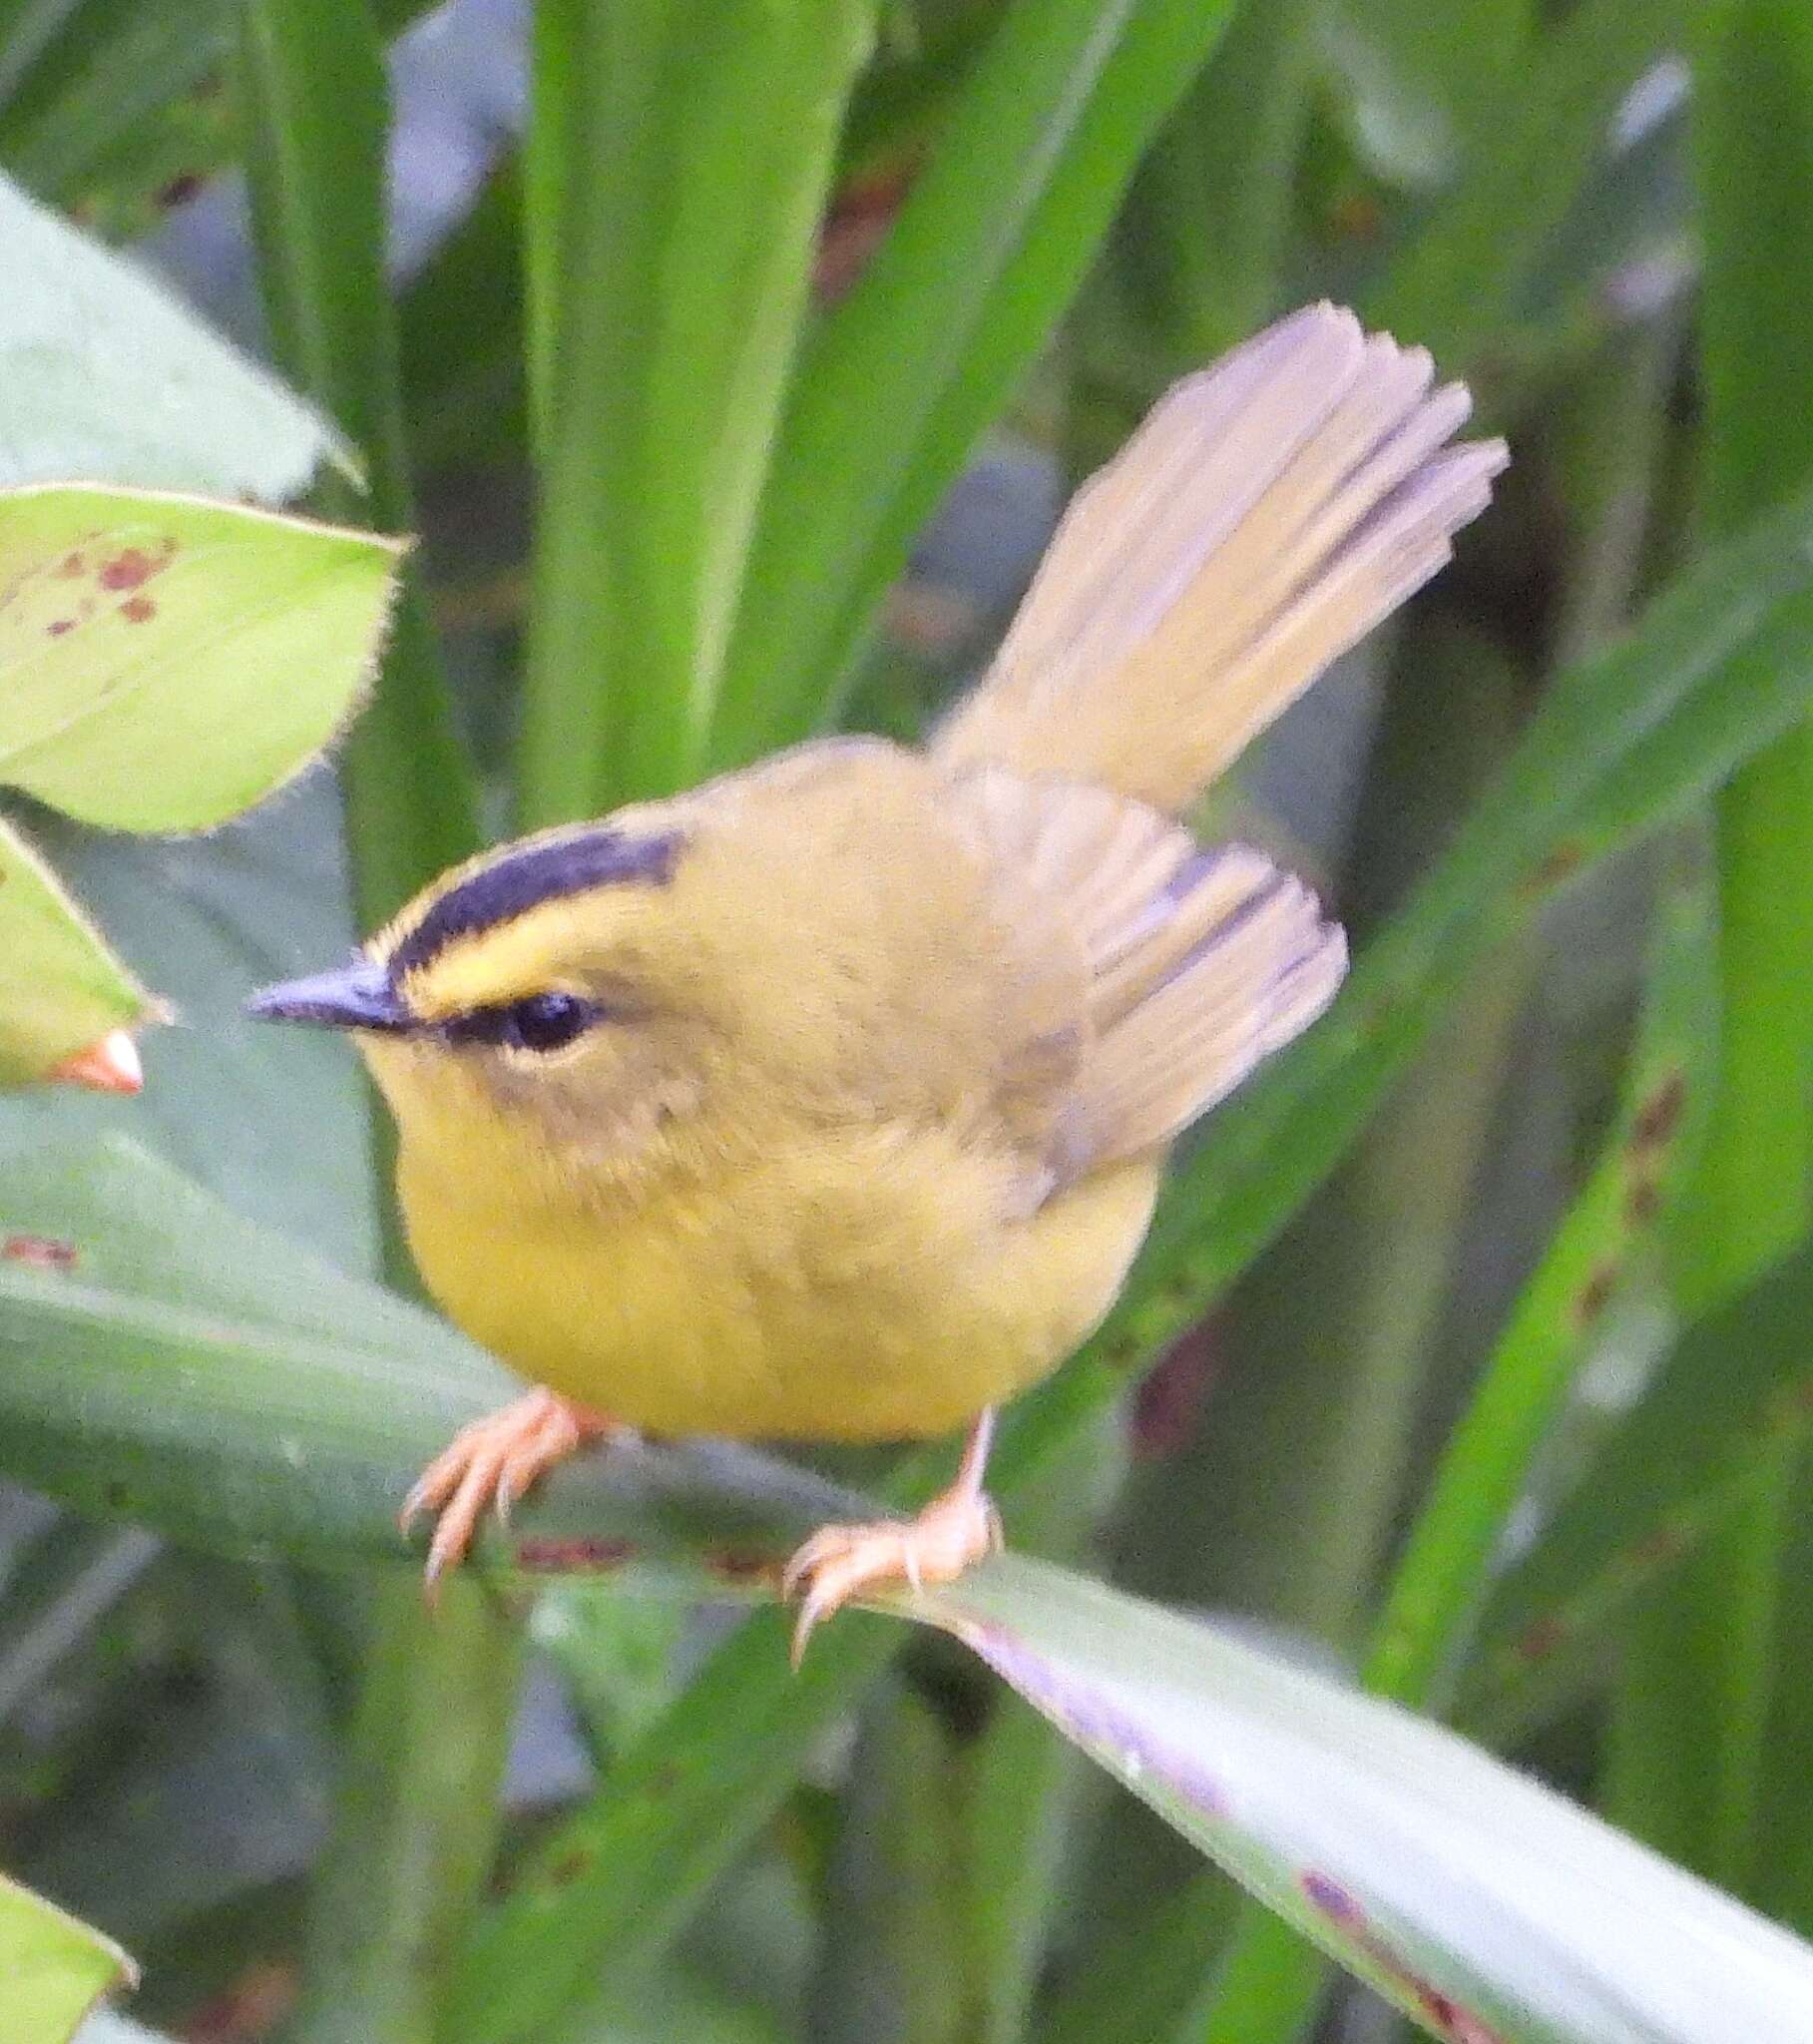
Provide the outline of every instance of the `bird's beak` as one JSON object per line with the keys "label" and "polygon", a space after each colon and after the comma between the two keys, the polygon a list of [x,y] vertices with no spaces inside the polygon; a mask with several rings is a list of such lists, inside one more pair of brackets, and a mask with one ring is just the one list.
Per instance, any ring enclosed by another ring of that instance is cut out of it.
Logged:
{"label": "bird's beak", "polygon": [[265,988],[250,998],[246,1009],[257,1018],[299,1021],[336,1028],[397,1032],[414,1026],[414,1019],[395,993],[383,965],[357,956],[344,966]]}

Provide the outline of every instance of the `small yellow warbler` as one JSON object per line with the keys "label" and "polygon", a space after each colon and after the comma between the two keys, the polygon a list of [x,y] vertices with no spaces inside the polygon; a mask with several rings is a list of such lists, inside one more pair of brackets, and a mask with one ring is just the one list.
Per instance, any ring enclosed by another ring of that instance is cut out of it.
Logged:
{"label": "small yellow warbler", "polygon": [[1327,665],[1440,568],[1507,457],[1501,442],[1448,445],[1470,409],[1461,385],[1433,388],[1430,359],[1322,304],[1292,316],[1168,393],[1117,461],[1079,493],[992,668],[919,752],[865,739],[812,743],[686,794],[485,852],[432,884],[346,966],[264,992],[257,1013],[350,1028],[397,1120],[401,1206],[424,1280],[454,1319],[539,1388],[460,1435],[417,1484],[409,1508],[438,1510],[429,1575],[463,1554],[479,1518],[588,1436],[621,1425],[748,1438],[878,1440],[973,1428],[957,1483],[914,1521],[825,1529],[796,1556],[789,1578],[804,1594],[799,1634],[866,1585],[951,1578],[996,1537],[983,1479],[992,1410],[1069,1354],[1110,1306],[1145,1230],[1169,1142],[1326,1007],[1344,971],[1344,941],[1302,885],[1241,845],[1203,851],[1171,818]]}

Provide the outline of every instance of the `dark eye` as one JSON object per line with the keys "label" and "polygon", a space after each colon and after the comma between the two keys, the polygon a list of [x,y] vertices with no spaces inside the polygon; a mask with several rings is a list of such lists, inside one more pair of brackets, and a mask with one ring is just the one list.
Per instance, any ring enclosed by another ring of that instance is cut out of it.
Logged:
{"label": "dark eye", "polygon": [[573,994],[548,992],[526,998],[503,1008],[501,1039],[505,1044],[535,1052],[550,1052],[563,1047],[579,1036],[596,1017],[592,1004]]}
{"label": "dark eye", "polygon": [[599,1017],[598,1007],[578,995],[549,991],[509,1003],[471,1011],[452,1025],[451,1033],[459,1040],[490,1043],[537,1053],[551,1053],[572,1042]]}

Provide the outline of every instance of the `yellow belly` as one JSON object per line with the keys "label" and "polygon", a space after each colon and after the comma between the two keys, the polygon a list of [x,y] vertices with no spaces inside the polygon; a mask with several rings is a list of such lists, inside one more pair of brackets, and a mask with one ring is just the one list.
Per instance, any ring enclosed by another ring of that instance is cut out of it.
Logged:
{"label": "yellow belly", "polygon": [[1007,1218],[1000,1174],[937,1132],[888,1137],[871,1132],[742,1168],[719,1183],[665,1195],[611,1221],[544,1203],[525,1214],[404,1158],[399,1185],[413,1249],[426,1282],[454,1320],[525,1377],[654,1432],[758,1439],[882,1440],[944,1434],[1047,1373],[1081,1341],[1111,1303],[1149,1220],[1157,1169],[1147,1162],[1119,1165],[1081,1182],[1026,1219]]}

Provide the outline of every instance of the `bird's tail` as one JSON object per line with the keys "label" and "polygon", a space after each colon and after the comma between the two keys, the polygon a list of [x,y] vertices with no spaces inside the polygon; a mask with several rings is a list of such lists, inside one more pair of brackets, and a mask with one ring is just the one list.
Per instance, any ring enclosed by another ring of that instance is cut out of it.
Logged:
{"label": "bird's tail", "polygon": [[1173,812],[1183,807],[1338,655],[1350,647],[1449,560],[1451,535],[1483,509],[1507,453],[1501,440],[1448,445],[1471,409],[1464,385],[1435,387],[1429,354],[1363,331],[1352,313],[1322,303],[1299,311],[1171,389],[1121,455],[1078,492],[989,674],[934,735],[933,754],[956,767],[993,762],[1027,774],[1094,782]]}

